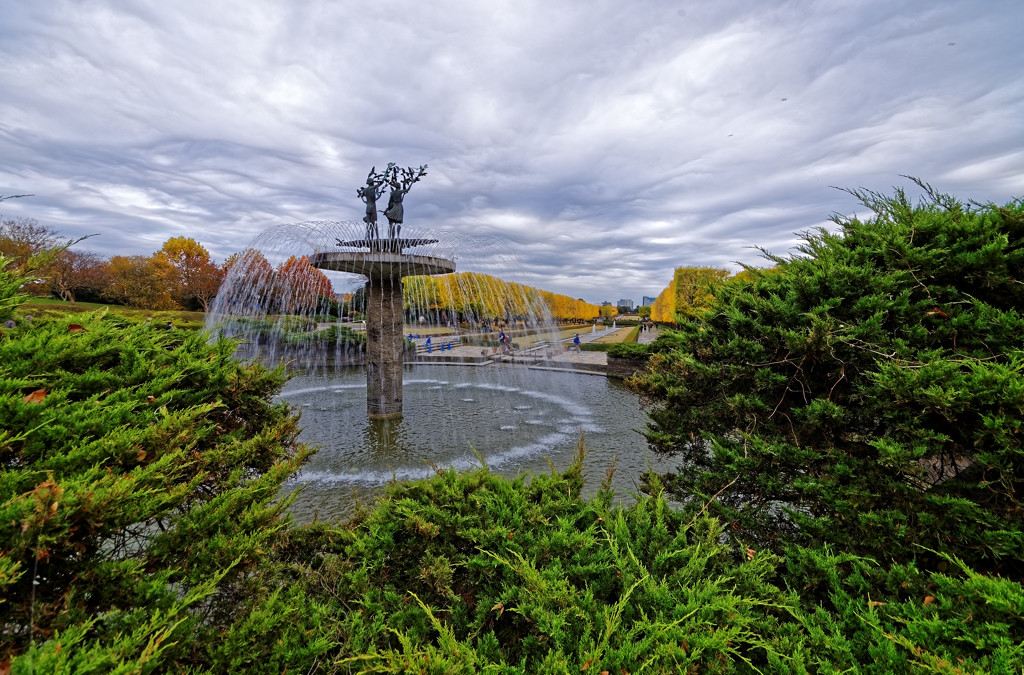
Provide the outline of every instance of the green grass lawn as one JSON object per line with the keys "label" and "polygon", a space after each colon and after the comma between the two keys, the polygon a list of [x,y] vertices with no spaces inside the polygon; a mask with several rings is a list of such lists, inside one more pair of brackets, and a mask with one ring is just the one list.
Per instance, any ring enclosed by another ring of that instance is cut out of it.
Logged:
{"label": "green grass lawn", "polygon": [[17,316],[31,315],[35,318],[52,318],[104,310],[136,322],[142,322],[149,318],[155,322],[172,322],[176,327],[187,328],[200,328],[205,320],[205,314],[201,312],[178,310],[161,311],[136,308],[113,304],[81,302],[72,303],[54,298],[32,298],[20,306]]}

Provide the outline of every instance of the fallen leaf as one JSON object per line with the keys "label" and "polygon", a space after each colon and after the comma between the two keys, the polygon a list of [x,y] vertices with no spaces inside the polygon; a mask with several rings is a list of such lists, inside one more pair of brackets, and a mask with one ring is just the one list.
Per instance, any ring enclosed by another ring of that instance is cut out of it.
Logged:
{"label": "fallen leaf", "polygon": [[748,547],[747,549],[746,547],[746,553],[748,560],[752,560],[756,553],[754,549]]}
{"label": "fallen leaf", "polygon": [[868,603],[869,607],[877,607],[886,605],[888,603],[877,601],[869,601]]}
{"label": "fallen leaf", "polygon": [[930,595],[926,596],[925,596],[923,604],[927,606],[931,604],[935,601],[935,597]]}
{"label": "fallen leaf", "polygon": [[67,327],[69,332],[87,332],[86,328],[79,324],[71,324]]}
{"label": "fallen leaf", "polygon": [[146,458],[147,454],[145,450],[140,450],[137,456],[137,461],[141,462]]}
{"label": "fallen leaf", "polygon": [[43,402],[47,394],[47,390],[43,389],[38,389],[27,395],[23,399],[24,403],[37,404]]}

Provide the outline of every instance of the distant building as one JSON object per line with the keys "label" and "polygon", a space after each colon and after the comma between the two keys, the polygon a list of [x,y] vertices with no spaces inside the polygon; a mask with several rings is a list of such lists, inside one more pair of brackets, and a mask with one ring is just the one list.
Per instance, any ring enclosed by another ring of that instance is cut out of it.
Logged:
{"label": "distant building", "polygon": [[643,296],[641,306],[651,306],[656,302],[656,297],[647,296]]}
{"label": "distant building", "polygon": [[621,308],[625,308],[628,310],[632,310],[634,305],[632,299],[620,299],[617,304],[617,307]]}

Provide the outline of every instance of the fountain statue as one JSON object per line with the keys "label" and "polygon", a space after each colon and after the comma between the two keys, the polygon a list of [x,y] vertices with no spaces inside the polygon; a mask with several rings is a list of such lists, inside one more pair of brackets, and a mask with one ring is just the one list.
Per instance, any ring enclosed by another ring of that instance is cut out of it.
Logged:
{"label": "fountain statue", "polygon": [[[365,249],[357,251],[322,251],[313,255],[309,263],[320,269],[358,274],[367,277],[366,332],[367,413],[372,418],[400,418],[402,414],[403,386],[404,339],[402,329],[404,316],[402,278],[408,276],[448,274],[455,272],[455,263],[451,259],[405,253],[406,249],[436,243],[435,239],[404,239],[399,236],[404,216],[403,201],[411,186],[426,174],[426,167],[399,169],[392,162],[382,174],[372,168],[367,178],[367,185],[356,192],[366,204],[366,238],[353,241],[336,240],[339,247]],[[389,222],[388,237],[380,238],[377,226],[376,201],[381,195],[379,188],[386,183],[392,188],[389,203],[384,213]]]}

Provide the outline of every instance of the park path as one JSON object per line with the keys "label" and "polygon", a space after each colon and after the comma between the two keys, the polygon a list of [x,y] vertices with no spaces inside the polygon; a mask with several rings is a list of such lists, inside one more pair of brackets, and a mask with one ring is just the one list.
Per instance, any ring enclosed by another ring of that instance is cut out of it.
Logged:
{"label": "park path", "polygon": [[645,331],[641,331],[638,337],[637,344],[648,344],[654,341],[658,336],[659,332],[657,326],[651,329],[653,330]]}
{"label": "park path", "polygon": [[[530,367],[555,370],[568,369],[579,372],[598,374],[605,374],[607,370],[607,353],[602,351],[578,351],[567,349],[571,346],[576,331],[566,332],[567,337],[552,342],[551,346],[546,349],[542,363],[530,365]],[[450,350],[437,350],[429,356],[421,351],[417,357],[417,362],[428,362],[433,359],[440,361],[461,360],[478,365],[485,365],[489,363],[516,363],[516,360],[508,357],[501,358],[488,349],[455,343]],[[616,327],[609,327],[599,330],[580,330],[579,334],[581,343],[588,343],[621,331],[631,330],[632,326]],[[652,342],[659,332],[655,329],[650,331],[642,331],[638,337],[638,342],[644,344]],[[413,341],[419,343],[425,342],[424,337]],[[443,338],[437,341],[439,345],[443,342]]]}

